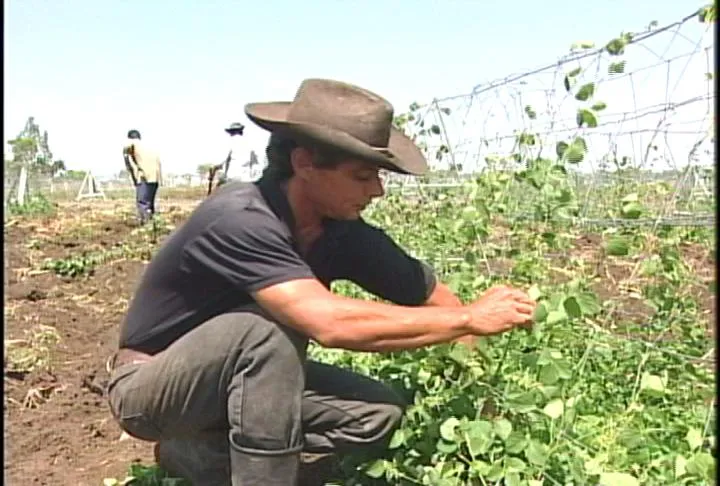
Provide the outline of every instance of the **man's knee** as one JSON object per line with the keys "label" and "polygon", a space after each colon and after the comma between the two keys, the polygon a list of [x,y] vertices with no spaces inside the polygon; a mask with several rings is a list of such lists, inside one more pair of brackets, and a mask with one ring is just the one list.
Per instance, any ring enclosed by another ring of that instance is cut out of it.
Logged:
{"label": "man's knee", "polygon": [[375,411],[373,415],[373,421],[376,425],[376,428],[383,429],[393,429],[399,425],[403,417],[405,411],[405,407],[396,403],[387,403],[383,404],[375,404]]}

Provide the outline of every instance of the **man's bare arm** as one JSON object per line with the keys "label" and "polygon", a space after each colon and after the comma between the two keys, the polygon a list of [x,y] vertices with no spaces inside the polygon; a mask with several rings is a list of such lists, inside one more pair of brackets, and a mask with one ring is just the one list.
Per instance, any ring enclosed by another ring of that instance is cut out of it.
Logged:
{"label": "man's bare arm", "polygon": [[271,286],[254,293],[254,300],[282,323],[298,330],[324,346],[360,351],[387,351],[416,348],[452,341],[469,334],[476,335],[495,334],[507,331],[531,319],[535,305],[523,293],[509,288],[495,289],[477,302],[467,306],[438,306],[408,307],[348,298],[332,294],[316,279],[300,279]]}
{"label": "man's bare arm", "polygon": [[[434,290],[424,304],[425,306],[440,307],[460,307],[463,305],[459,298],[455,294],[447,285],[439,281],[438,281],[435,286]],[[476,336],[470,335],[466,335],[456,339],[455,342],[457,342],[468,345],[473,345],[475,341]]]}
{"label": "man's bare arm", "polygon": [[261,290],[254,294],[255,301],[273,315],[281,323],[297,329],[325,347],[349,349],[359,351],[387,351],[416,348],[450,341],[469,332],[467,326],[471,318],[467,309],[460,307],[449,308],[441,307],[407,307],[342,297],[331,293],[315,279],[300,279],[272,286]]}
{"label": "man's bare arm", "polygon": [[460,300],[447,285],[439,281],[438,281],[435,286],[433,291],[424,304],[427,306],[437,306],[458,307],[462,306],[462,302]]}

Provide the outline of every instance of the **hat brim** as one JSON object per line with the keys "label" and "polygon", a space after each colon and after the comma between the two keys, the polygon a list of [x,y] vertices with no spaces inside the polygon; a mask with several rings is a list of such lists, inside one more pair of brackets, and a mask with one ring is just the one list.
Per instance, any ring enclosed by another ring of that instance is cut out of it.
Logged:
{"label": "hat brim", "polygon": [[253,103],[245,105],[245,112],[249,119],[262,128],[272,132],[281,132],[300,140],[310,141],[377,165],[391,171],[404,174],[419,175],[427,173],[428,169],[427,161],[423,153],[412,140],[399,130],[391,126],[388,148],[373,147],[346,133],[323,125],[288,121],[287,117],[291,104],[290,102],[267,102],[265,103]]}

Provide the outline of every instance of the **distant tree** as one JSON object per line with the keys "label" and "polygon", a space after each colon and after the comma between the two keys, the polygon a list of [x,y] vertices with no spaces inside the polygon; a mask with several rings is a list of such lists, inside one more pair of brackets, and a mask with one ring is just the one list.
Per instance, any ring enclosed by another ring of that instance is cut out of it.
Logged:
{"label": "distant tree", "polygon": [[196,169],[197,173],[198,174],[202,177],[207,177],[211,169],[216,164],[207,163],[203,163],[205,164],[199,164]]}
{"label": "distant tree", "polygon": [[86,172],[85,171],[73,170],[66,170],[62,175],[62,180],[82,180],[86,176]]}
{"label": "distant tree", "polygon": [[25,126],[15,139],[8,141],[12,149],[13,157],[12,162],[16,169],[24,166],[31,172],[53,175],[65,169],[60,169],[61,166],[53,163],[53,156],[49,147],[48,134],[47,130],[41,133],[38,125],[35,121],[34,117],[30,116],[27,120]]}

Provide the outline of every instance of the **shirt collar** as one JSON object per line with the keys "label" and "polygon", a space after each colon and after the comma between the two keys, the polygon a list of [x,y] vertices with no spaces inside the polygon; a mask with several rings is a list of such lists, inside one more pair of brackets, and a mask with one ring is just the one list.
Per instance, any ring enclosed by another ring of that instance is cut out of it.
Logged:
{"label": "shirt collar", "polygon": [[288,226],[291,231],[294,231],[295,223],[295,219],[288,201],[285,191],[280,182],[266,176],[262,176],[256,183],[263,197],[267,202],[273,212]]}

